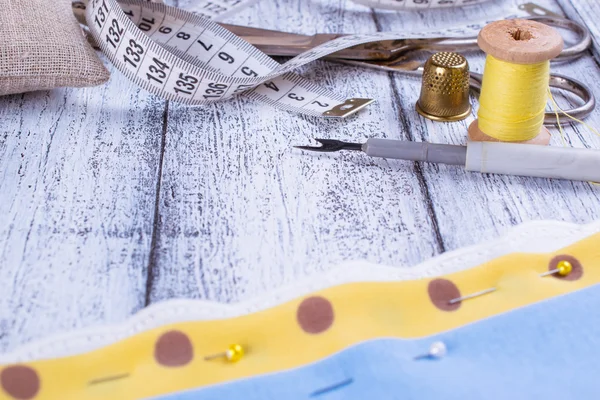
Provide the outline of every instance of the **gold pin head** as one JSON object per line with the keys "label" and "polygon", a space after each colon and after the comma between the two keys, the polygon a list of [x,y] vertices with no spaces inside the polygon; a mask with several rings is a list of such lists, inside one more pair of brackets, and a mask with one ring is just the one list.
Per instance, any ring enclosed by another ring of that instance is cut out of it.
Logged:
{"label": "gold pin head", "polygon": [[242,346],[238,344],[233,344],[228,347],[228,349],[226,352],[226,359],[232,362],[236,362],[243,358],[244,354],[244,350]]}
{"label": "gold pin head", "polygon": [[463,120],[471,113],[471,105],[469,101],[469,66],[465,57],[457,53],[451,52],[440,52],[431,56],[424,65],[420,98],[416,104],[417,112],[428,119],[445,122]]}
{"label": "gold pin head", "polygon": [[560,276],[564,277],[570,274],[573,270],[573,266],[570,262],[565,260],[562,260],[557,263],[556,268],[553,269],[548,271],[541,274],[539,275],[542,277],[558,274]]}
{"label": "gold pin head", "polygon": [[225,352],[220,353],[211,355],[204,357],[205,360],[211,360],[222,357],[231,362],[236,362],[240,360],[245,355],[244,349],[241,345],[237,344],[231,344]]}
{"label": "gold pin head", "polygon": [[558,263],[556,268],[557,272],[560,276],[565,276],[569,275],[572,271],[573,268],[571,263],[563,260]]}

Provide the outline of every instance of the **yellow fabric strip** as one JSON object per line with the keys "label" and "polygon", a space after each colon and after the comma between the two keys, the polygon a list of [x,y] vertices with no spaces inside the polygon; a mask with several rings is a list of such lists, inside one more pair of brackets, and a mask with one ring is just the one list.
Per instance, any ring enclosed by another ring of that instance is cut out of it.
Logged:
{"label": "yellow fabric strip", "polygon": [[[65,358],[27,363],[26,367],[39,378],[39,390],[35,399],[139,399],[292,368],[314,362],[360,342],[381,337],[417,338],[449,330],[546,299],[600,283],[600,233],[553,254],[510,254],[474,268],[442,277],[412,281],[347,284],[329,288],[261,312],[230,319],[179,323],[148,331],[101,349],[89,353]],[[246,356],[238,363],[229,363],[224,359],[204,360],[205,356],[225,351],[231,343],[238,343],[246,348]],[[561,260],[567,260],[576,267],[567,279],[554,276],[539,277]],[[492,287],[497,287],[497,291],[450,306],[448,302],[457,290],[462,297]],[[15,366],[5,366],[0,373],[15,372]],[[0,391],[0,398],[11,399],[5,391]],[[437,308],[431,298],[438,302]]]}

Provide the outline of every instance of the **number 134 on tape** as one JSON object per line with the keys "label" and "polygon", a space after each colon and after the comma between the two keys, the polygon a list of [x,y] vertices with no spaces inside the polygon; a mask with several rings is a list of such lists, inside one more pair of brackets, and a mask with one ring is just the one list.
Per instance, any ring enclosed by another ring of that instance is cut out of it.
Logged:
{"label": "number 134 on tape", "polygon": [[[315,84],[292,72],[291,70],[337,50],[337,46],[330,46],[324,51],[312,51],[296,57],[285,64],[280,64],[236,35],[207,19],[183,10],[156,3],[150,3],[140,0],[90,0],[86,8],[86,20],[90,31],[96,42],[116,68],[141,87],[165,99],[193,105],[204,104],[229,98],[242,92],[255,99],[279,108],[308,115],[330,117],[344,117],[354,113],[371,103],[373,99],[353,98],[347,99]],[[353,46],[354,42],[346,40],[340,43],[339,48]]]}

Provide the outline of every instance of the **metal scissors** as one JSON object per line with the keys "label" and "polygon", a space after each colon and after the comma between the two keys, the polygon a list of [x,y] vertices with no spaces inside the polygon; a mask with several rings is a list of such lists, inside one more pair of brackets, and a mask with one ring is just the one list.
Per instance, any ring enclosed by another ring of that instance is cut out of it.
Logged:
{"label": "metal scissors", "polygon": [[[476,37],[467,37],[463,38],[443,38],[388,40],[372,42],[341,50],[324,58],[336,62],[380,70],[420,76],[423,71],[423,62],[409,59],[411,53],[418,51],[434,52],[441,51],[470,51],[479,50]],[[244,39],[270,56],[296,56],[326,42],[345,36],[347,34],[326,34],[304,35],[278,31],[219,23],[225,28]],[[577,42],[565,48],[553,62],[564,62],[580,57],[588,50],[592,42],[591,34],[586,27],[576,22],[545,11],[547,16],[526,17],[548,25],[569,30],[578,36]],[[570,92],[584,101],[584,105],[565,111],[571,116],[581,119],[589,115],[595,108],[595,98],[591,91],[582,83],[572,78],[556,74],[550,74],[550,86]],[[470,72],[470,84],[473,91],[480,92],[483,74]],[[556,115],[552,112],[546,112],[544,125],[556,125]],[[560,123],[569,123],[567,119]]]}

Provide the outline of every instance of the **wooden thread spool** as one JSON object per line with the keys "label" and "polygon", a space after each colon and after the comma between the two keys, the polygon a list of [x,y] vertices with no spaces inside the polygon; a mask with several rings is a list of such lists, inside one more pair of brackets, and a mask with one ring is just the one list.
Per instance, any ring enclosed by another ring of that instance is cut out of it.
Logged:
{"label": "wooden thread spool", "polygon": [[[520,65],[538,65],[545,63],[559,55],[564,45],[563,39],[557,31],[551,27],[535,21],[514,19],[493,22],[484,27],[478,35],[478,45],[488,56],[486,63],[487,70],[491,57],[502,62]],[[503,141],[500,134],[493,131],[493,127],[488,126],[487,133],[480,129],[477,119],[469,127],[468,134],[470,141]],[[515,80],[508,76],[503,76],[496,74],[492,77],[484,72],[484,76],[481,91],[481,96],[492,96],[492,93],[486,92],[486,88],[491,85],[488,79],[499,79],[504,81],[498,82],[508,88],[515,86]],[[542,124],[538,135],[532,139],[526,140],[508,140],[520,143],[547,145],[550,140],[550,133]],[[498,114],[504,111],[508,113],[515,112],[527,102],[533,99],[522,96],[523,98],[513,104],[498,104],[498,106],[509,108],[504,110],[498,109]],[[488,82],[486,86],[486,77]]]}

